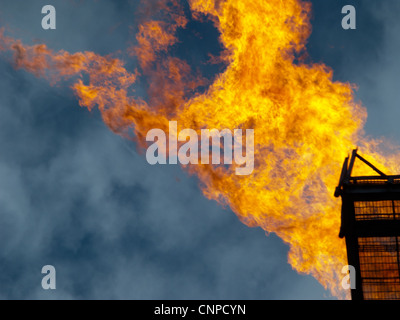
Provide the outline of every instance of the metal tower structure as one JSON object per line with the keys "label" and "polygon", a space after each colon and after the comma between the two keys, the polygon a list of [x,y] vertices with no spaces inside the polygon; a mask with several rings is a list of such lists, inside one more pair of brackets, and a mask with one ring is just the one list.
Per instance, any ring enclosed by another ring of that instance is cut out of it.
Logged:
{"label": "metal tower structure", "polygon": [[[400,294],[400,175],[386,175],[357,153],[357,150],[353,150],[351,158],[347,157],[344,162],[338,187],[335,192],[335,197],[342,197],[341,225],[339,237],[345,238],[347,250],[348,264],[355,268],[356,288],[351,290],[352,300],[400,300]],[[375,176],[361,176],[353,177],[352,172],[356,160],[360,160],[376,172]]]}

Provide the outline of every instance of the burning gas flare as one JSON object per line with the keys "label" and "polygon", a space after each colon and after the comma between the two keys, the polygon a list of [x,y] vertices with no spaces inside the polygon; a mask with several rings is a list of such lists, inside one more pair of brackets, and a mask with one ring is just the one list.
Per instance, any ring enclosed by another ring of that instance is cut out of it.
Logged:
{"label": "burning gas flare", "polygon": [[[340,223],[340,201],[332,196],[338,181],[343,160],[351,149],[358,146],[361,153],[370,155],[368,159],[388,173],[398,171],[393,157],[382,156],[378,149],[381,142],[366,137],[362,130],[366,117],[366,111],[355,99],[353,85],[332,81],[332,69],[324,65],[302,62],[307,39],[311,32],[310,18],[311,4],[300,0],[271,0],[267,1],[247,0],[190,0],[189,4],[193,19],[211,19],[220,32],[220,40],[225,49],[218,60],[226,62],[227,68],[212,83],[191,71],[189,65],[183,60],[167,55],[169,48],[177,42],[176,31],[186,26],[187,19],[181,6],[175,1],[156,1],[165,15],[156,21],[150,17],[139,25],[136,44],[128,49],[128,53],[138,59],[138,71],[129,72],[120,59],[109,56],[104,57],[92,52],[69,53],[64,51],[54,52],[44,44],[28,46],[1,33],[0,49],[13,52],[15,66],[46,78],[53,83],[65,78],[74,80],[72,87],[78,97],[80,105],[92,109],[97,105],[106,124],[116,133],[132,138],[132,131],[139,146],[144,147],[146,134],[150,129],[159,128],[168,133],[168,121],[177,121],[179,129],[191,128],[199,131],[204,128],[229,129],[255,129],[255,160],[253,173],[248,176],[236,176],[234,166],[198,165],[186,166],[187,170],[199,178],[205,196],[231,208],[246,225],[253,227],[261,227],[268,233],[276,233],[290,248],[288,261],[296,271],[313,276],[335,296],[344,297],[348,294],[341,287],[342,267],[347,264],[344,241],[338,238]],[[136,98],[132,89],[139,74],[149,78],[149,101]],[[208,84],[206,93],[197,93],[196,89]]]}

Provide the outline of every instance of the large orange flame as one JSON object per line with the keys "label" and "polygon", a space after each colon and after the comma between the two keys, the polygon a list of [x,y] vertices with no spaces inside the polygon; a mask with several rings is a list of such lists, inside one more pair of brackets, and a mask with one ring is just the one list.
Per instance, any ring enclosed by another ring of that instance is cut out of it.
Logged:
{"label": "large orange flame", "polygon": [[[54,52],[44,45],[27,46],[1,33],[0,49],[13,51],[16,67],[25,69],[39,76],[45,76],[52,82],[78,75],[72,87],[79,98],[80,105],[91,109],[96,106],[100,109],[104,120],[111,129],[128,137],[132,129],[140,146],[145,146],[145,134],[154,127],[168,131],[168,120],[178,121],[179,128],[255,129],[255,171],[250,176],[237,176],[233,167],[206,165],[187,166],[189,172],[198,176],[205,196],[230,207],[245,224],[254,227],[261,227],[268,233],[275,232],[290,248],[288,261],[296,271],[313,276],[337,297],[349,297],[341,287],[342,267],[347,264],[344,241],[338,238],[340,224],[340,201],[332,197],[339,177],[342,161],[351,149],[356,146],[369,155],[370,160],[389,173],[398,169],[394,160],[377,152],[380,142],[365,137],[362,131],[367,112],[354,98],[353,85],[332,81],[332,69],[322,64],[313,64],[302,62],[306,41],[311,32],[309,3],[298,0],[271,0],[267,1],[249,0],[190,0],[190,8],[195,19],[207,17],[213,21],[220,32],[220,40],[225,48],[219,60],[227,63],[227,69],[218,76],[205,93],[195,94],[197,88],[208,81],[192,73],[187,63],[175,57],[164,57],[168,49],[177,41],[176,30],[187,25],[184,12],[177,1],[157,1],[167,14],[165,19],[143,21],[139,26],[136,45],[127,50],[137,57],[141,74],[151,78],[149,92],[150,100],[146,102],[134,96],[130,91],[140,71],[127,72],[122,61],[111,56],[103,57],[92,52],[70,54],[64,51]],[[89,79],[85,81],[82,74],[87,74]]]}

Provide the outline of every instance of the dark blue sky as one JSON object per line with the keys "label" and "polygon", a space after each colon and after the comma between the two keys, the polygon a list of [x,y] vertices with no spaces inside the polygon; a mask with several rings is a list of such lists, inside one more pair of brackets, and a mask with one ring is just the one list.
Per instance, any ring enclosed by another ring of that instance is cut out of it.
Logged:
{"label": "dark blue sky", "polygon": [[[296,273],[287,262],[288,247],[273,234],[266,236],[260,228],[249,228],[241,223],[232,211],[204,198],[195,178],[189,176],[177,166],[150,166],[132,143],[112,133],[103,123],[98,112],[81,108],[66,82],[51,87],[47,81],[38,79],[24,71],[14,69],[7,54],[2,54],[0,60],[0,203],[0,299],[327,299],[331,296],[313,277]],[[313,31],[308,44],[311,61],[326,63],[333,68],[335,79],[358,84],[357,98],[361,99],[369,114],[366,130],[368,134],[396,140],[400,135],[397,120],[400,116],[399,97],[400,64],[398,60],[400,23],[397,18],[400,13],[400,4],[393,0],[343,1],[313,1]],[[51,1],[57,10],[57,29],[52,31],[41,30],[41,9],[48,1],[0,0],[0,25],[7,29],[8,34],[27,43],[42,42],[55,50],[64,49],[72,52],[89,50],[104,54],[126,49],[132,42],[138,7],[138,1]],[[190,22],[186,31],[181,32],[176,54],[186,58],[192,66],[198,64],[205,76],[211,78],[224,67],[204,65],[208,52],[219,53],[218,34],[210,23]],[[341,7],[351,3],[357,8],[357,30],[344,31],[341,27]],[[41,267],[48,264],[54,265],[57,271],[57,290],[46,291],[41,288]],[[135,61],[127,61],[128,65],[134,67]],[[145,94],[143,89],[137,88],[138,93]]]}

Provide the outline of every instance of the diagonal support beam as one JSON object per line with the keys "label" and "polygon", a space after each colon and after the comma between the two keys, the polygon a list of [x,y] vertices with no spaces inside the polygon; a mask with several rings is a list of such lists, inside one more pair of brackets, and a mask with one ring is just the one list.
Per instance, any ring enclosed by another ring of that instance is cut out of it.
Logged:
{"label": "diagonal support beam", "polygon": [[368,161],[362,157],[360,155],[356,154],[356,157],[372,168],[372,169],[382,176],[386,177],[386,174],[385,174],[381,171],[378,169]]}

